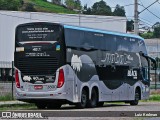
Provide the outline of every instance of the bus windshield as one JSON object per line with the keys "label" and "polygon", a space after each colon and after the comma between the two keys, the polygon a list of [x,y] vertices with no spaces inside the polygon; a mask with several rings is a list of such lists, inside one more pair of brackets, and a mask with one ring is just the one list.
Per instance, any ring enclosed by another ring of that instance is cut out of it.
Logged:
{"label": "bus windshield", "polygon": [[17,40],[15,41],[19,42],[32,41],[58,41],[59,39],[59,38],[61,31],[61,27],[57,25],[40,24],[28,24],[30,25],[20,26],[17,28]]}

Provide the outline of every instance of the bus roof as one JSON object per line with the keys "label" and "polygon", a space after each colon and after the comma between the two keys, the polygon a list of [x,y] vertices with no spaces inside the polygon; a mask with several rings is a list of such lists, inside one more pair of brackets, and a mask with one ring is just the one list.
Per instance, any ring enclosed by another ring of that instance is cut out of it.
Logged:
{"label": "bus roof", "polygon": [[68,25],[64,25],[64,28],[68,28],[73,29],[85,31],[95,32],[107,34],[121,36],[128,37],[137,38],[141,40],[145,40],[141,37],[136,35],[124,33],[117,32],[104,30],[98,29],[89,28],[77,26]]}

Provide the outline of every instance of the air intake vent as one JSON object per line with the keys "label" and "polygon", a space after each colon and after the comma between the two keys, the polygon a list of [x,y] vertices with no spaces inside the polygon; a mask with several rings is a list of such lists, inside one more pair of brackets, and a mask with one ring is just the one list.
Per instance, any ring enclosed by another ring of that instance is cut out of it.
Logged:
{"label": "air intake vent", "polygon": [[19,68],[19,69],[22,73],[24,75],[50,75],[55,73],[59,66],[59,63],[57,58],[53,57],[33,57],[28,58],[19,58],[17,64],[17,68]]}

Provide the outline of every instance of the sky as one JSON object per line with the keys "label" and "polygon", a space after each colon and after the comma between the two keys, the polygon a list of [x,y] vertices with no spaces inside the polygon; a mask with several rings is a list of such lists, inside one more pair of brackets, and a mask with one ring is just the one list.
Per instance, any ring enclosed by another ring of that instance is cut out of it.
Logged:
{"label": "sky", "polygon": [[[139,15],[139,19],[143,21],[143,25],[144,24],[148,26],[151,26],[157,22],[160,22],[160,0],[159,0],[159,4],[158,2],[153,5],[152,6],[148,8],[151,12],[158,16],[159,18],[156,17],[146,10],[140,14]],[[134,0],[104,0],[107,4],[108,5],[111,7],[115,7],[118,3],[121,7],[122,6],[130,4],[134,4]],[[134,5],[130,5],[132,6],[126,6],[125,8],[127,19],[133,19],[134,13]],[[101,1],[99,0],[81,0],[82,5],[83,5],[87,4],[89,8],[91,6],[96,2]],[[146,7],[150,5],[151,4],[157,0],[138,0],[139,4],[143,4]],[[139,10],[137,11],[141,12],[144,8],[143,7],[139,5]],[[115,8],[112,8],[112,12],[114,9]]]}

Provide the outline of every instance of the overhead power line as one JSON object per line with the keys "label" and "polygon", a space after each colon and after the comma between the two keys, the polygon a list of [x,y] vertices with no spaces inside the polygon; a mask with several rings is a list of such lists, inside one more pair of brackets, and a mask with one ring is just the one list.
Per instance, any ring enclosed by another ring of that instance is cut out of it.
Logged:
{"label": "overhead power line", "polygon": [[154,26],[145,21],[141,19],[138,20],[144,23],[144,24],[150,27]]}
{"label": "overhead power line", "polygon": [[155,4],[155,3],[159,1],[160,0],[157,0],[148,6],[146,7],[144,6],[141,0],[140,1],[141,3],[144,8],[140,13],[139,11],[139,14],[146,10],[148,10],[148,8]]}
{"label": "overhead power line", "polygon": [[155,25],[151,22],[143,18],[140,18],[138,19],[144,22],[150,26],[151,26]]}
{"label": "overhead power line", "polygon": [[[160,17],[158,16],[154,13],[149,10],[148,7],[145,7],[142,2],[141,0],[140,0],[141,2],[142,7],[144,7],[144,10],[143,9],[140,13],[143,11],[146,10],[159,19],[160,19]],[[158,1],[156,0],[156,1],[154,3]],[[153,3],[152,4],[153,6]]]}

